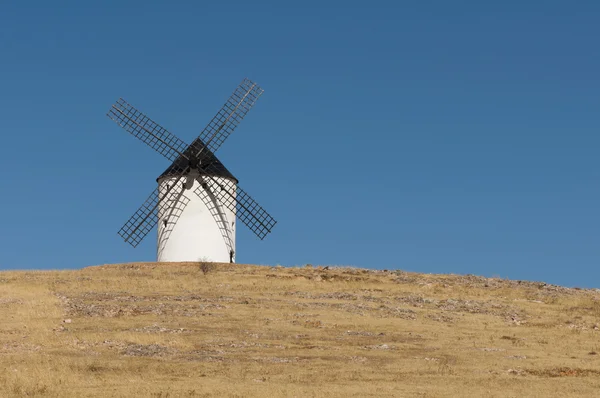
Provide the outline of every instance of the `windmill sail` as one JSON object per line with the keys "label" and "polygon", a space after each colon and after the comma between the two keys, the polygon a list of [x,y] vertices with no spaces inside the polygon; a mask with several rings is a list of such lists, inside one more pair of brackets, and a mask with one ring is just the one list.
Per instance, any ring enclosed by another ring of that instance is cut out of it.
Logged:
{"label": "windmill sail", "polygon": [[[220,203],[231,211],[258,237],[262,240],[270,232],[276,223],[275,219],[247,193],[238,185],[233,182],[226,180],[220,183],[215,178],[210,177],[204,180],[207,186],[217,197]],[[201,191],[206,188],[200,186],[194,192],[199,196],[203,195]]]}
{"label": "windmill sail", "polygon": [[175,184],[165,191],[161,198],[158,187],[150,194],[146,200],[122,227],[118,233],[125,241],[135,247],[139,244],[158,222],[159,218],[158,206],[160,201],[165,200],[173,203],[179,211],[175,214],[180,214],[189,202],[189,199],[181,195],[183,189],[176,189]]}
{"label": "windmill sail", "polygon": [[131,134],[146,144],[169,160],[174,161],[188,146],[185,142],[156,123],[135,108],[124,100],[121,97],[111,108],[106,115]]}
{"label": "windmill sail", "polygon": [[242,82],[234,91],[228,100],[200,134],[199,138],[212,153],[216,152],[222,144],[229,136],[253,106],[264,91],[255,83],[246,78]]}

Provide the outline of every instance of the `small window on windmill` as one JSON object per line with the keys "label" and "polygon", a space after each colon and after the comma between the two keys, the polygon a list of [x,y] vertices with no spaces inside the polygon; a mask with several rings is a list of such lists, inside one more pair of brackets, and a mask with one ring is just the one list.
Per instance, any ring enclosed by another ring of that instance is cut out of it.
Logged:
{"label": "small window on windmill", "polygon": [[166,218],[162,220],[163,222],[163,227],[167,228],[165,227],[167,227],[167,222],[168,222]]}

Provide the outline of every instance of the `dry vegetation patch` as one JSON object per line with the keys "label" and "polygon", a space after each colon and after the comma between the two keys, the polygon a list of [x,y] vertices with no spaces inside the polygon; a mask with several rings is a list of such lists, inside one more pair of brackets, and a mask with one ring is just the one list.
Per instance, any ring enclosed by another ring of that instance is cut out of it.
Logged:
{"label": "dry vegetation patch", "polygon": [[102,266],[67,272],[0,272],[0,364],[0,396],[104,397],[109,396],[203,397],[290,396],[378,397],[385,396],[447,397],[462,396],[594,396],[600,389],[600,293],[596,290],[571,289],[543,283],[477,277],[472,275],[427,275],[397,271],[374,271],[345,267],[275,267],[206,263],[139,263]]}

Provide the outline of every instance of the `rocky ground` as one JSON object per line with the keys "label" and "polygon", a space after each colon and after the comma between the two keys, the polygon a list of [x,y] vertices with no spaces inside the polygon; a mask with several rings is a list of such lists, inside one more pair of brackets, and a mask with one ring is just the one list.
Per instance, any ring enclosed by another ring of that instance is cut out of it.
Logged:
{"label": "rocky ground", "polygon": [[6,371],[0,375],[0,396],[326,396],[417,396],[421,397],[488,396],[594,396],[600,389],[600,290],[568,288],[538,282],[516,281],[467,275],[427,275],[397,271],[377,271],[345,267],[318,266],[290,267],[184,263],[176,264],[140,263],[91,267],[78,271],[0,272],[0,363]]}

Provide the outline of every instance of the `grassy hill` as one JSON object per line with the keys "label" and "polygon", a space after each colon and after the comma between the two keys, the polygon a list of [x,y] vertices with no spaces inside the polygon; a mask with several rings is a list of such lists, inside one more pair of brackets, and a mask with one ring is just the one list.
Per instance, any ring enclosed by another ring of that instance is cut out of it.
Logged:
{"label": "grassy hill", "polygon": [[173,264],[137,263],[91,267],[76,271],[0,272],[0,396],[100,397],[119,396],[165,397],[350,397],[450,397],[599,396],[600,389],[600,291],[572,289],[540,283],[454,275],[431,275],[332,267],[289,268],[245,265],[181,263]]}

